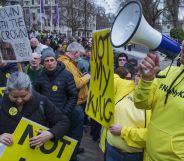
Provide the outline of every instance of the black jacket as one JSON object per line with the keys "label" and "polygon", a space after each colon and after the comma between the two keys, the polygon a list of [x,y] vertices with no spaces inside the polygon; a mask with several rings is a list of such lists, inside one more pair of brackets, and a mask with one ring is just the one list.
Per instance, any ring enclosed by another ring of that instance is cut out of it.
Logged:
{"label": "black jacket", "polygon": [[4,95],[0,111],[0,134],[7,133],[13,133],[21,118],[24,117],[31,120],[36,122],[42,125],[47,126],[49,125],[50,130],[49,131],[54,134],[55,138],[62,138],[68,131],[70,127],[70,122],[68,117],[60,112],[58,108],[54,107],[56,106],[44,96],[41,95],[35,91],[34,90],[31,99],[27,102],[24,105],[21,112],[17,111],[19,112],[14,116],[9,113],[9,109],[12,107],[16,108],[16,104],[10,101],[9,97],[8,95]]}
{"label": "black jacket", "polygon": [[77,102],[77,99],[78,95],[75,83],[73,76],[70,72],[66,70],[64,65],[62,62],[57,64],[56,70],[50,73],[44,68],[42,72],[38,75],[37,79],[36,79],[34,87],[36,91],[37,91],[43,95],[47,96],[59,109],[69,116],[71,116],[71,113],[75,107]]}
{"label": "black jacket", "polygon": [[5,87],[6,85],[7,80],[8,76],[9,75],[14,72],[17,71],[18,71],[18,69],[16,63],[9,63],[3,67],[0,67],[0,87]]}

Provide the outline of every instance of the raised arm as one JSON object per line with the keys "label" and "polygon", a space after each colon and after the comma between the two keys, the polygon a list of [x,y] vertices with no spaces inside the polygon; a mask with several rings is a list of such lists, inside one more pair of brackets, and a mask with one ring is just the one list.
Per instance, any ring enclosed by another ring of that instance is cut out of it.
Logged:
{"label": "raised arm", "polygon": [[154,80],[156,76],[156,74],[160,69],[160,61],[158,56],[152,53],[149,53],[139,65],[139,70],[141,74],[141,80],[140,80],[138,85],[135,90],[134,95],[134,102],[136,107],[142,109],[151,109],[151,106],[152,102],[156,87],[156,81]]}

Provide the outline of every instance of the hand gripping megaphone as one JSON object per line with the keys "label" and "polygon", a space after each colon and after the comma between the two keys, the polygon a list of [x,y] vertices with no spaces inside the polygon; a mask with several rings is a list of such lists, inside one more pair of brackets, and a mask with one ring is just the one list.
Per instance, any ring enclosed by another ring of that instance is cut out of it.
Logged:
{"label": "hand gripping megaphone", "polygon": [[140,2],[136,0],[132,0],[128,2],[127,2],[119,12],[114,21],[112,26],[111,31],[110,37],[112,45],[115,47],[119,47],[123,46],[129,42],[137,44],[142,44],[154,51],[159,51],[163,53],[169,57],[170,58],[175,58],[180,52],[181,51],[180,44],[163,34],[152,28],[147,22],[144,17],[142,13],[142,6]]}

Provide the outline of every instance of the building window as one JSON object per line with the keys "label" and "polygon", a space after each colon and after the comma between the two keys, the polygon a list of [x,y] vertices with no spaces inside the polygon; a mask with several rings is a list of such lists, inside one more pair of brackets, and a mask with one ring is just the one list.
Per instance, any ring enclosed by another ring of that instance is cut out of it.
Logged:
{"label": "building window", "polygon": [[26,7],[27,6],[29,5],[29,1],[26,1],[24,2]]}
{"label": "building window", "polygon": [[34,13],[32,13],[33,21],[37,20],[36,19],[36,14]]}
{"label": "building window", "polygon": [[18,2],[13,1],[9,3],[12,5],[16,5],[20,3]]}
{"label": "building window", "polygon": [[35,4],[34,0],[32,0],[32,5],[34,5]]}
{"label": "building window", "polygon": [[30,14],[30,8],[26,8],[25,11],[26,14]]}

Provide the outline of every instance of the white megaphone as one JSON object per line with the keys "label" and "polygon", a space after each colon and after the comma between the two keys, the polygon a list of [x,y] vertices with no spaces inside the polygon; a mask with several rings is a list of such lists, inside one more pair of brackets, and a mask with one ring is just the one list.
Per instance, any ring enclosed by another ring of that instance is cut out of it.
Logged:
{"label": "white megaphone", "polygon": [[142,13],[142,6],[140,2],[136,0],[132,0],[128,2],[127,2],[119,12],[114,21],[111,29],[111,33],[110,37],[112,45],[115,47],[119,47],[123,46],[129,42],[137,44],[142,44],[146,46],[150,49],[154,51],[159,51],[171,58],[175,58],[180,52],[181,51],[180,44],[168,37],[162,34],[150,26],[145,19]]}

